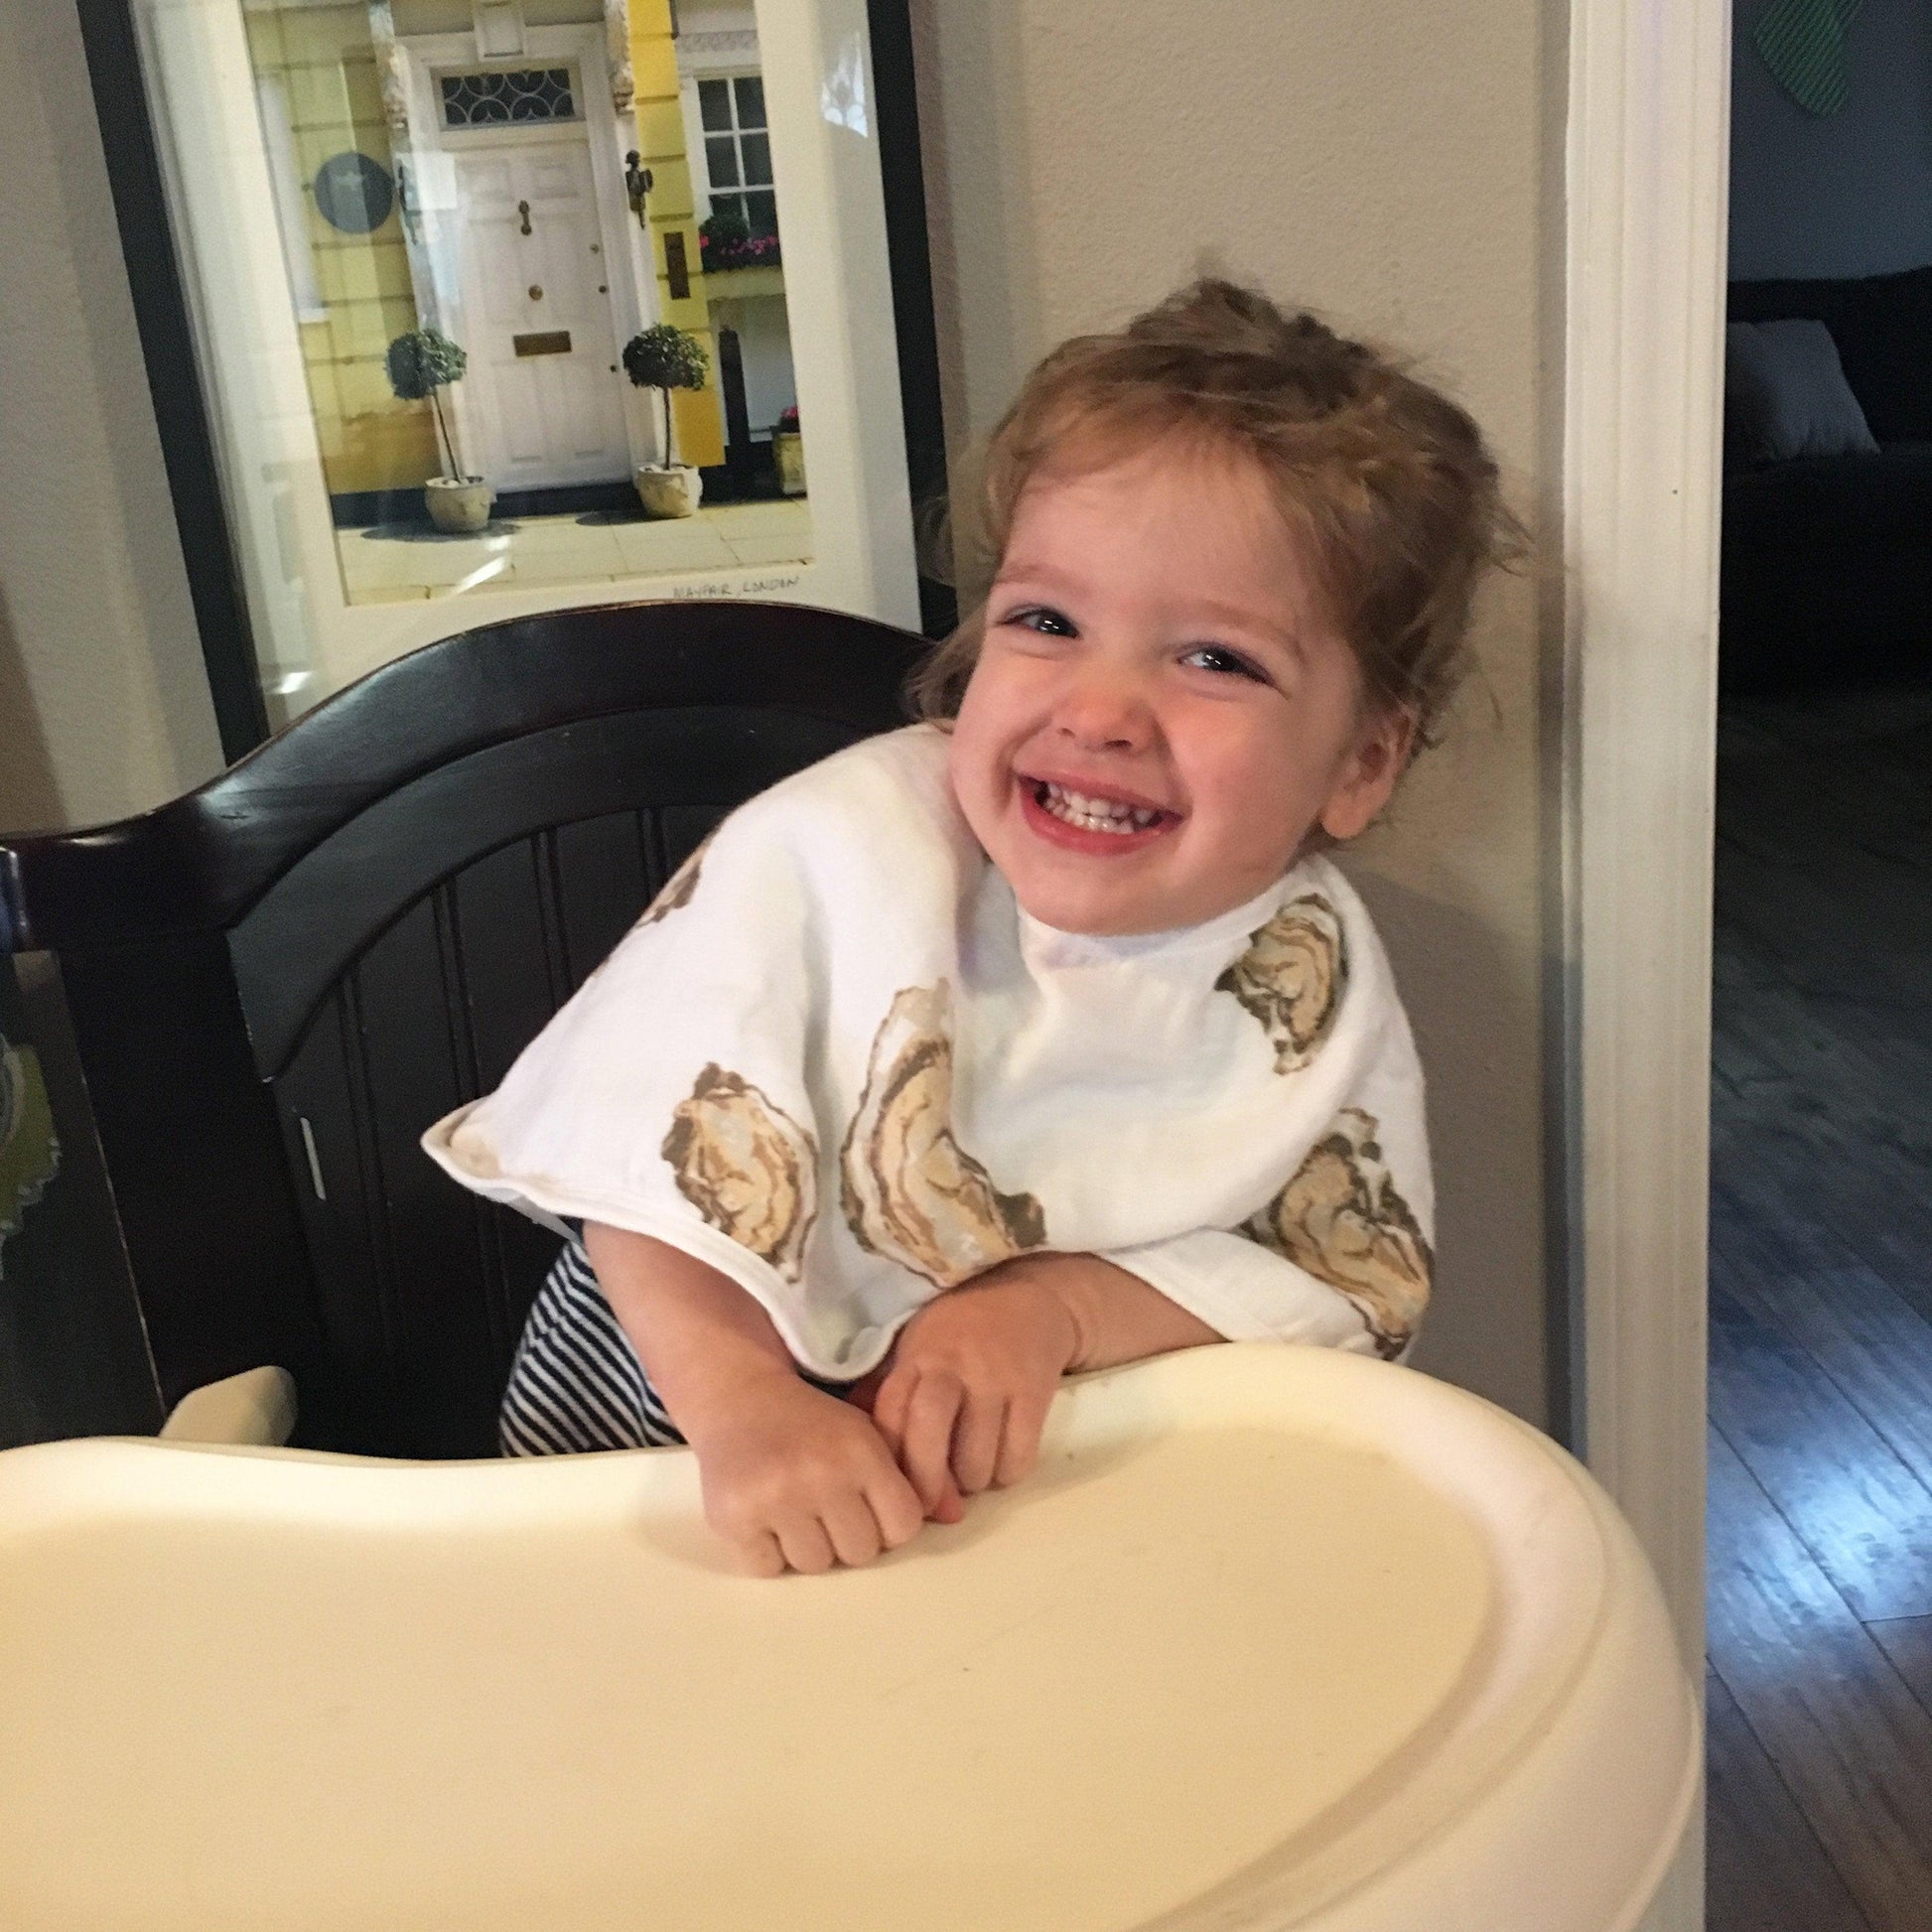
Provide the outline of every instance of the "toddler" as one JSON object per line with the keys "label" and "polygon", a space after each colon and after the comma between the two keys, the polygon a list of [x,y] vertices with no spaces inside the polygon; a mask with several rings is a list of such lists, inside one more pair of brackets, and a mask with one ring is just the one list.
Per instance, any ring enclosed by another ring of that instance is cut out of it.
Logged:
{"label": "toddler", "polygon": [[751,1570],[862,1565],[1030,1469],[1060,1377],[1230,1337],[1401,1353],[1430,1295],[1433,1206],[1419,1065],[1382,950],[1358,898],[1323,853],[1373,820],[1458,680],[1472,590],[1510,525],[1481,437],[1464,412],[1373,351],[1229,283],[1203,280],[1115,333],[1070,341],[1035,369],[990,443],[982,505],[999,562],[990,593],[914,680],[919,723],[846,749],[734,811],[490,1095],[432,1128],[424,1145],[457,1179],[572,1235],[529,1316],[502,1411],[511,1454],[689,1442],[698,1457],[708,1518]]}

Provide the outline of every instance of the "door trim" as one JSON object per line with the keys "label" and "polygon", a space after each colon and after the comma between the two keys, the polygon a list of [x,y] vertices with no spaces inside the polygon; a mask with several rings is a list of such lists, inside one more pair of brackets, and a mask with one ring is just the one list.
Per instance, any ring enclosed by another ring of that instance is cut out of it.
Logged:
{"label": "door trim", "polygon": [[[1628,1516],[1657,1570],[1694,1682],[1701,1682],[1704,1645],[1705,1471],[1712,866],[1730,48],[1728,0],[1577,0],[1569,10],[1564,464],[1565,656],[1562,698],[1562,930],[1569,1230],[1578,1449]],[[1688,1928],[1703,1924],[1701,1827],[1696,1823],[1646,1926]]]}

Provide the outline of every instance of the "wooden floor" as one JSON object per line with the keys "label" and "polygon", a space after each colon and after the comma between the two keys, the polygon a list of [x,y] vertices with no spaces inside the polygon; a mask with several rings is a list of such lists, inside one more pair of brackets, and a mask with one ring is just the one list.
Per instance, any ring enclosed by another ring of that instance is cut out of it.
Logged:
{"label": "wooden floor", "polygon": [[1713,1112],[1710,1598],[1710,1926],[1713,1932],[1932,1932],[1932,693],[1886,698],[1760,701],[1727,709],[1721,733]]}

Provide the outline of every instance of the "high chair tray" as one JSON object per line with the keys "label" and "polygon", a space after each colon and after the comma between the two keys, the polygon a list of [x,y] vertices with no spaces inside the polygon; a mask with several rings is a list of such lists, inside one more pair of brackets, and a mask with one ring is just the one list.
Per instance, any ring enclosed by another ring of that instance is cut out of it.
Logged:
{"label": "high chair tray", "polygon": [[1197,1350],[1072,1384],[1055,1404],[1038,1472],[869,1570],[761,1582],[729,1573],[701,1520],[695,1460],[681,1449],[492,1463],[423,1464],[117,1440],[67,1442],[0,1453],[0,1925],[19,1932],[601,1932],[649,1927],[671,1932],[1107,1932],[1311,1926],[1325,1932],[1610,1932],[1637,1922],[1697,1790],[1698,1721],[1652,1580],[1621,1518],[1561,1449],[1479,1400],[1407,1370],[1325,1351],[1244,1344]]}

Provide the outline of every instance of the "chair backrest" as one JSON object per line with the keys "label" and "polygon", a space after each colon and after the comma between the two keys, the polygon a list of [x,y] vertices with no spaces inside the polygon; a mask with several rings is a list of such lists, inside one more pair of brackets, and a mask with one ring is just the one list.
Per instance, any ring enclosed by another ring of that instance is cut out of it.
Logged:
{"label": "chair backrest", "polygon": [[689,602],[564,612],[492,625],[426,647],[345,689],[207,786],[146,816],[89,832],[0,842],[0,950],[54,954],[164,1407],[202,1383],[268,1361],[296,1374],[304,1445],[371,1453],[436,1457],[493,1453],[494,1414],[521,1321],[557,1242],[538,1227],[458,1190],[417,1150],[425,1126],[492,1085],[714,822],[750,795],[852,741],[905,722],[900,687],[925,640],[862,619],[796,607]]}

